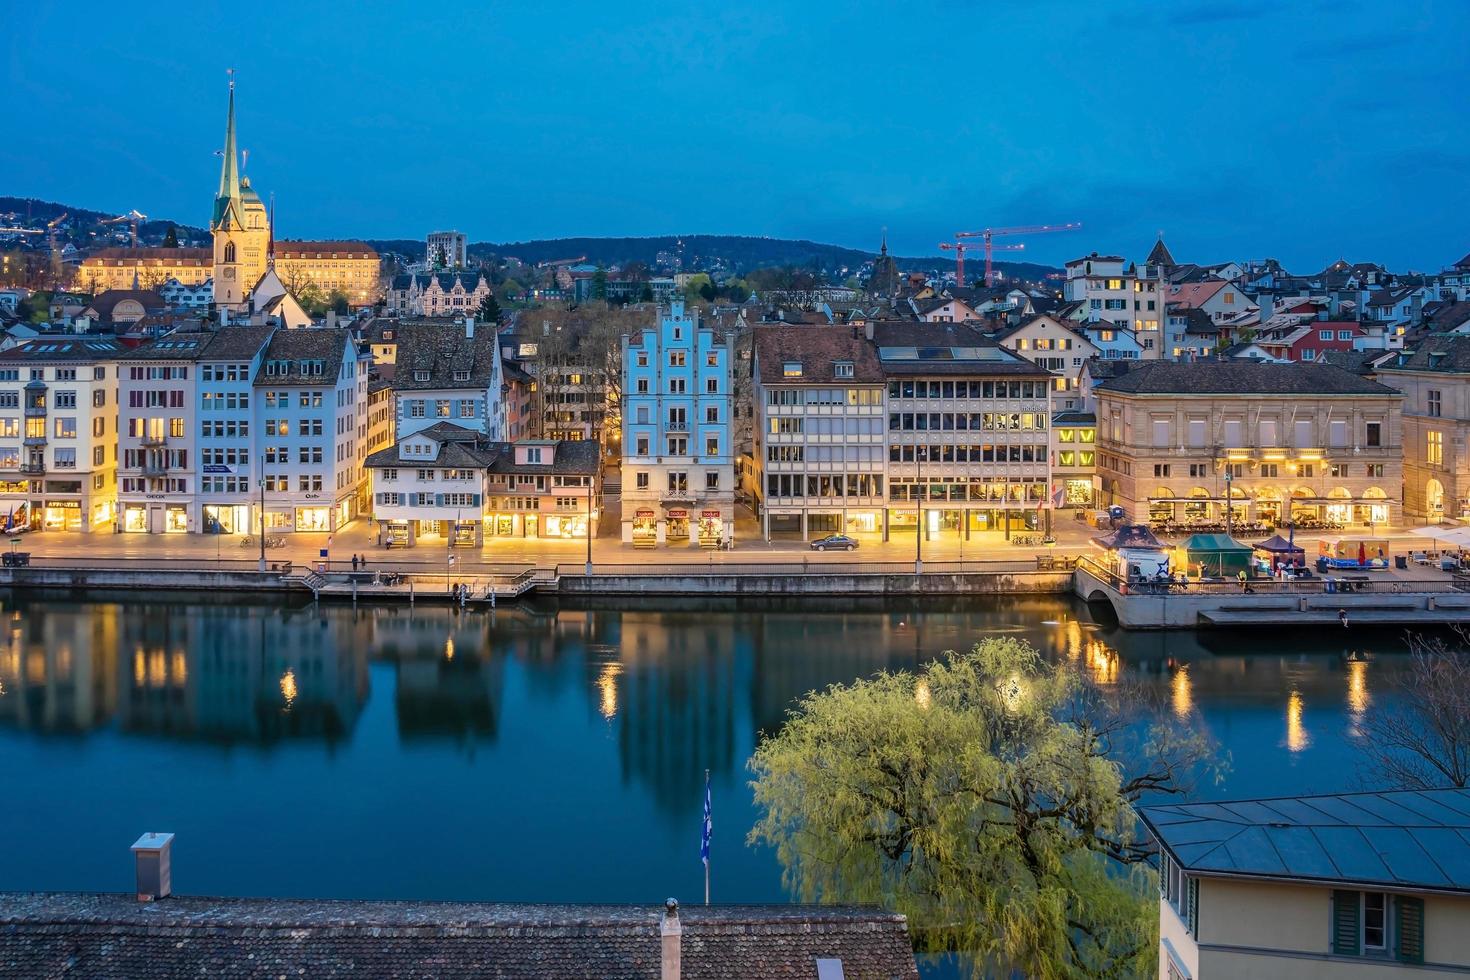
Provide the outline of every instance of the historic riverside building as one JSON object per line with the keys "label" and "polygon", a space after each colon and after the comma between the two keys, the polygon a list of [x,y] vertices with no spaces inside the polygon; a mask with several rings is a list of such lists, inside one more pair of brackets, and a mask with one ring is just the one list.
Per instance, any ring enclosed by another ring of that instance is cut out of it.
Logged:
{"label": "historic riverside building", "polygon": [[261,431],[258,425],[252,426],[253,383],[275,328],[268,326],[236,326],[211,333],[195,360],[197,399],[192,417],[186,422],[198,435],[199,474],[195,496],[198,521],[191,521],[191,528],[214,534],[243,534],[260,532],[259,481],[261,472],[254,439]]}
{"label": "historic riverside building", "polygon": [[1470,394],[1470,336],[1441,335],[1428,337],[1413,354],[1404,353],[1380,367],[1378,377],[1386,384],[1404,393],[1402,438],[1404,478],[1403,499],[1405,512],[1415,519],[1433,523],[1470,519]]}
{"label": "historic riverside building", "polygon": [[754,328],[754,359],[755,421],[752,452],[754,483],[764,537],[769,540],[771,530],[799,530],[804,538],[814,534],[872,532],[885,526],[887,451],[885,399],[886,384],[875,346],[861,332],[835,327],[771,327]]}
{"label": "historic riverside building", "polygon": [[872,333],[887,384],[888,450],[887,484],[889,505],[885,534],[895,528],[917,528],[922,510],[925,538],[950,530],[968,539],[972,531],[1014,532],[1039,529],[1050,498],[1048,428],[1051,415],[1052,374],[1024,358],[982,338],[981,334],[967,324],[878,322]]}
{"label": "historic riverside building", "polygon": [[622,542],[648,547],[670,544],[713,547],[734,537],[734,447],[732,443],[732,341],[702,325],[697,311],[686,311],[683,302],[676,301],[660,314],[657,326],[643,330],[638,338],[623,337]]}
{"label": "historic riverside building", "polygon": [[1228,498],[1234,519],[1353,526],[1387,525],[1398,519],[1402,466],[1402,393],[1331,365],[1226,360],[1194,362],[1145,362],[1095,384],[1099,504],[1124,506],[1135,520],[1223,522]]}
{"label": "historic riverside building", "polygon": [[0,518],[7,529],[38,529],[84,532],[112,529],[115,513],[118,380],[115,359],[123,349],[112,339],[59,337],[39,339],[0,353]]}
{"label": "historic riverside building", "polygon": [[472,314],[453,321],[433,323],[404,322],[395,327],[393,339],[394,351],[393,387],[397,397],[396,434],[400,439],[440,422],[449,422],[477,432],[490,441],[505,440],[504,383],[495,324],[477,325]]}
{"label": "historic riverside building", "polygon": [[487,537],[563,539],[596,536],[599,451],[596,442],[533,440],[516,443],[490,441],[484,433],[442,420],[400,439],[396,445],[373,454],[367,462],[373,481],[373,503],[380,545],[411,547],[425,539],[440,539],[452,547],[479,547]]}
{"label": "historic riverside building", "polygon": [[255,376],[255,417],[264,483],[265,531],[334,531],[369,511],[365,463],[368,443],[368,378],[371,356],[360,351],[350,329],[276,330]]}
{"label": "historic riverside building", "polygon": [[353,305],[368,305],[379,296],[380,260],[377,252],[361,241],[273,241],[272,218],[247,177],[241,174],[236,139],[234,87],[231,82],[222,169],[210,219],[213,248],[110,248],[98,250],[82,261],[76,282],[94,290],[134,288],[135,284],[155,289],[172,279],[183,285],[196,285],[213,278],[214,304],[221,309],[238,313],[246,310],[248,295],[266,271],[273,250],[276,271],[287,288],[299,296],[307,286],[314,286],[324,297],[333,291],[342,291]]}

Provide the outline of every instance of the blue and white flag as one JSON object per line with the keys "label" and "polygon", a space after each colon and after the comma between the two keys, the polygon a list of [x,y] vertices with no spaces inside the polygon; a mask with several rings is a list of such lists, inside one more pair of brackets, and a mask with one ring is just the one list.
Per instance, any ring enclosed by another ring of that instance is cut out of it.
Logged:
{"label": "blue and white flag", "polygon": [[710,778],[707,770],[706,777],[706,790],[704,802],[703,823],[701,850],[701,859],[708,869],[710,854],[712,824]]}

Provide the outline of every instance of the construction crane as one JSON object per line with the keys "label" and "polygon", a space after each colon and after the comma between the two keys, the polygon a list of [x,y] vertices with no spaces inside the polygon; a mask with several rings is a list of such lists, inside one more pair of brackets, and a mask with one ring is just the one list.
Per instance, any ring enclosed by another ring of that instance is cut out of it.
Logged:
{"label": "construction crane", "polygon": [[109,225],[127,222],[129,225],[132,247],[138,247],[138,224],[147,220],[148,216],[134,209],[123,215],[101,221],[100,224]]}
{"label": "construction crane", "polygon": [[987,229],[980,231],[956,233],[955,238],[979,238],[983,244],[986,259],[985,282],[987,287],[993,284],[992,251],[1005,250],[1003,246],[993,245],[993,238],[1002,236],[1025,235],[1060,232],[1078,230],[1081,226],[1081,222],[1070,222],[1065,224],[1020,226]]}
{"label": "construction crane", "polygon": [[17,227],[0,227],[0,234],[43,234],[43,229]]}
{"label": "construction crane", "polygon": [[[956,255],[956,286],[962,288],[966,286],[964,267],[965,254],[968,249],[974,249],[975,245],[964,242],[946,243],[939,243],[939,249],[946,251],[954,251]],[[992,251],[1024,251],[1024,244],[1020,243],[994,245],[987,243],[986,252],[987,269],[986,284],[990,286],[990,255]]]}

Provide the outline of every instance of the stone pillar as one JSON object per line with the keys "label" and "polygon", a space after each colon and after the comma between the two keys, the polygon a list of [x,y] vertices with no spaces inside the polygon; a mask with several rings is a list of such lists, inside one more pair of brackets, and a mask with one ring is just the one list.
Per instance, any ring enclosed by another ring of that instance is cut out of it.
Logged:
{"label": "stone pillar", "polygon": [[889,541],[889,510],[886,505],[881,508],[882,520],[882,526],[881,530],[882,540],[885,543]]}
{"label": "stone pillar", "polygon": [[661,923],[661,963],[660,980],[681,980],[681,955],[682,925],[678,915],[678,903],[670,897],[665,904],[665,910]]}
{"label": "stone pillar", "polygon": [[667,522],[665,518],[661,517],[656,520],[656,534],[655,541],[656,545],[661,547],[666,545],[667,541]]}
{"label": "stone pillar", "polygon": [[767,545],[770,541],[769,524],[769,508],[762,508],[762,520],[763,538]]}
{"label": "stone pillar", "polygon": [[631,544],[633,540],[633,531],[634,525],[632,520],[624,518],[621,522],[621,542],[624,544]]}
{"label": "stone pillar", "polygon": [[800,519],[800,529],[803,542],[808,541],[808,525],[807,510],[803,506]]}

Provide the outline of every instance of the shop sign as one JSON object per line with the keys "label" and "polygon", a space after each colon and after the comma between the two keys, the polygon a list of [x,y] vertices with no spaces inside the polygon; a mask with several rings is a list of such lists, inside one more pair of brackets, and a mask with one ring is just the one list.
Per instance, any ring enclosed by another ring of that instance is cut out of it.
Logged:
{"label": "shop sign", "polygon": [[43,504],[46,508],[80,509],[80,505],[79,501],[68,501],[48,500]]}
{"label": "shop sign", "polygon": [[706,510],[701,512],[701,517],[707,519],[719,519],[722,517],[722,513],[717,510]]}
{"label": "shop sign", "polygon": [[322,495],[319,493],[307,493],[304,495],[304,499],[320,499]]}
{"label": "shop sign", "polygon": [[201,471],[206,474],[233,474],[234,471],[232,467],[222,464],[204,464]]}
{"label": "shop sign", "polygon": [[643,509],[636,510],[636,517],[641,518],[651,518],[655,516],[655,512],[653,510]]}
{"label": "shop sign", "polygon": [[685,509],[669,509],[666,515],[671,519],[687,519],[688,515],[688,511]]}
{"label": "shop sign", "polygon": [[150,500],[161,500],[165,499],[165,495],[160,493],[161,494],[144,494],[144,498]]}

